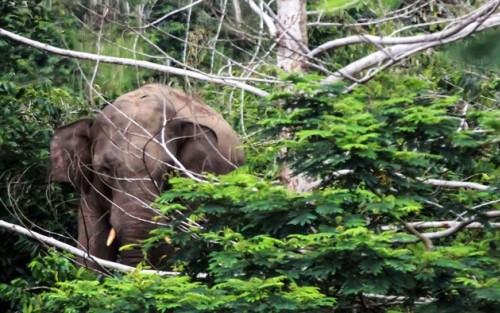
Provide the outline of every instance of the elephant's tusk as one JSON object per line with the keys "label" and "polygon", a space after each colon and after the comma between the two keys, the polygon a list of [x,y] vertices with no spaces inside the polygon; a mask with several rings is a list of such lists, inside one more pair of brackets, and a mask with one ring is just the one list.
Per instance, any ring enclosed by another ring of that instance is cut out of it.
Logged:
{"label": "elephant's tusk", "polygon": [[108,236],[106,244],[108,247],[112,244],[116,237],[116,232],[114,228],[111,228],[111,229]]}

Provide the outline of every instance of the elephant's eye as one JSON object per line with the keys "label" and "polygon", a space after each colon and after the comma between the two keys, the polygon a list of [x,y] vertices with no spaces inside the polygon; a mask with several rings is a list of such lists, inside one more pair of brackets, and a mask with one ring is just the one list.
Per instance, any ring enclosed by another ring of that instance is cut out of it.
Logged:
{"label": "elephant's eye", "polygon": [[111,181],[112,179],[112,172],[110,166],[106,164],[95,164],[94,166],[95,172],[101,179],[102,180],[107,183]]}
{"label": "elephant's eye", "polygon": [[111,173],[111,171],[109,167],[109,166],[103,166],[99,168],[98,173],[102,175],[107,175],[108,177]]}

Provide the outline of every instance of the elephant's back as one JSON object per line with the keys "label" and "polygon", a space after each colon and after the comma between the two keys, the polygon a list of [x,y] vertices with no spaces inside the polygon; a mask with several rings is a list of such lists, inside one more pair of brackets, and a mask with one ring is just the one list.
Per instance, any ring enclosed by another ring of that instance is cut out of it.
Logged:
{"label": "elephant's back", "polygon": [[210,128],[217,135],[219,146],[219,151],[234,162],[239,164],[243,163],[243,152],[239,149],[234,149],[240,145],[238,135],[219,113],[209,106],[179,90],[160,84],[148,84],[117,98],[114,102],[103,109],[101,118],[107,123],[112,122],[114,127],[125,129],[129,132],[137,132],[155,135],[163,128],[170,123],[181,121],[189,122]]}
{"label": "elephant's back", "polygon": [[[118,97],[114,102],[104,108],[101,115],[98,118],[102,119],[104,123],[111,123],[119,129],[127,129],[128,131],[137,130],[152,132],[156,132],[164,125],[163,108],[162,102],[154,96],[150,95],[144,87],[143,87]],[[170,106],[166,102],[167,107]]]}

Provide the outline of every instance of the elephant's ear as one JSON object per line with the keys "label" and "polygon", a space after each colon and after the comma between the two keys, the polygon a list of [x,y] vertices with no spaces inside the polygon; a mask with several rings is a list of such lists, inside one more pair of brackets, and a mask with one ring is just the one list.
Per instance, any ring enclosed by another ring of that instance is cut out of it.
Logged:
{"label": "elephant's ear", "polygon": [[92,172],[91,165],[92,167],[91,144],[90,129],[93,123],[93,119],[82,119],[59,128],[55,132],[52,141],[50,151],[50,163],[48,175],[49,181],[64,182],[72,182],[80,187],[84,183],[83,179],[90,179]]}

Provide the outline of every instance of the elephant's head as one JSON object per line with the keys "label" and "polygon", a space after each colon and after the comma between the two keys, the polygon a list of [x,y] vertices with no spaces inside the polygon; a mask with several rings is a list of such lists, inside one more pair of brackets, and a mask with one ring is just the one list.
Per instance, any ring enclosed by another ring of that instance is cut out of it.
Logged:
{"label": "elephant's head", "polygon": [[[62,127],[55,131],[51,147],[51,181],[71,181],[81,188],[81,201],[79,231],[79,244],[95,256],[107,259],[115,259],[117,246],[137,243],[147,237],[152,229],[159,227],[166,222],[165,217],[149,205],[165,187],[165,177],[179,173],[196,179],[203,172],[225,174],[244,163],[244,157],[237,134],[221,116],[211,108],[182,92],[163,85],[154,84],[144,86],[117,99],[105,108],[94,120],[84,119]],[[134,265],[143,259],[142,251],[138,248],[120,252],[122,263]],[[154,265],[162,255],[170,253],[168,247],[161,247],[150,256]],[[116,232],[116,242],[106,245],[108,234]]]}

